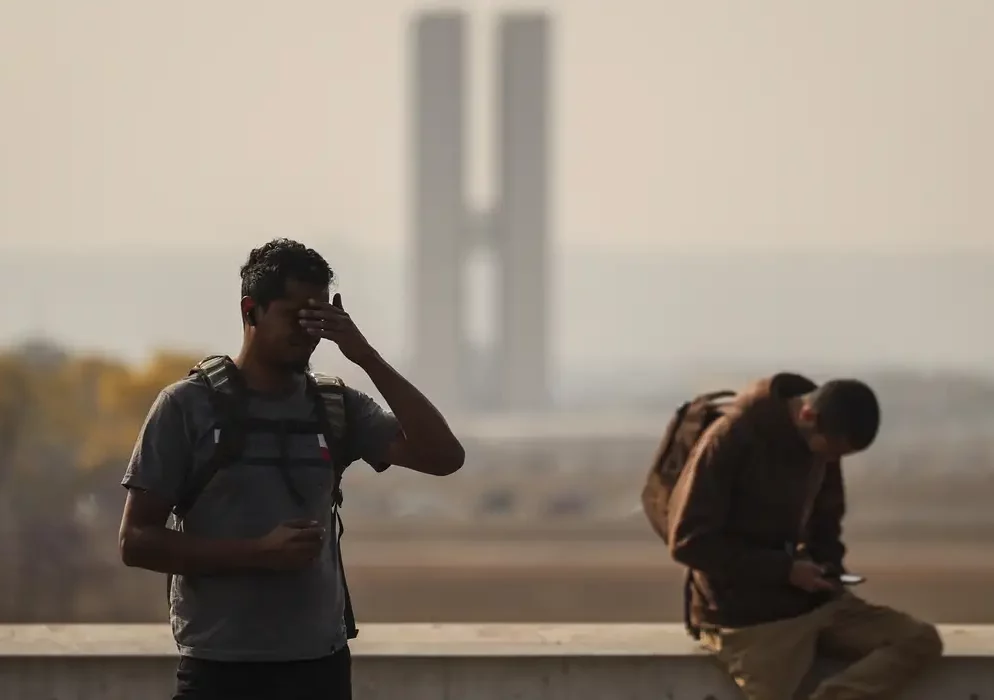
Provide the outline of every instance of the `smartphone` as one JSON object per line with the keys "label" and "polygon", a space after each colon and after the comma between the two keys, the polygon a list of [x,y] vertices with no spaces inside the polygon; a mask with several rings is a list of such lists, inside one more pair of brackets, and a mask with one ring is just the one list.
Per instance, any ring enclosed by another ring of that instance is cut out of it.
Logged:
{"label": "smartphone", "polygon": [[839,575],[839,581],[842,585],[849,586],[861,584],[866,581],[866,577],[854,574],[847,573]]}

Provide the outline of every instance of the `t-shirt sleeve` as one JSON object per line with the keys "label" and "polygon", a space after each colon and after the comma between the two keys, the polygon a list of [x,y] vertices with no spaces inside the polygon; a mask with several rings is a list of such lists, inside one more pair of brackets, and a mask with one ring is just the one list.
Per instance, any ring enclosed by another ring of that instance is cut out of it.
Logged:
{"label": "t-shirt sleeve", "polygon": [[362,459],[380,473],[391,465],[386,459],[388,447],[401,433],[400,424],[394,415],[380,406],[371,396],[350,387],[345,387],[344,396],[347,429],[346,450],[346,464]]}
{"label": "t-shirt sleeve", "polygon": [[191,468],[193,452],[182,410],[175,397],[166,390],[158,395],[145,420],[138,437],[122,483],[128,489],[134,488],[146,491],[173,505],[179,502]]}

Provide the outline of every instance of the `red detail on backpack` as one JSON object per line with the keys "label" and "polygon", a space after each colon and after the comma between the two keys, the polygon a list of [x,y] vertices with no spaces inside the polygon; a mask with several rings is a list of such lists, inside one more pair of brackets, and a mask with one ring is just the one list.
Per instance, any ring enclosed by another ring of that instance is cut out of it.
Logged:
{"label": "red detail on backpack", "polygon": [[317,436],[320,449],[321,458],[325,461],[331,462],[331,456],[329,448],[323,435],[319,435]]}

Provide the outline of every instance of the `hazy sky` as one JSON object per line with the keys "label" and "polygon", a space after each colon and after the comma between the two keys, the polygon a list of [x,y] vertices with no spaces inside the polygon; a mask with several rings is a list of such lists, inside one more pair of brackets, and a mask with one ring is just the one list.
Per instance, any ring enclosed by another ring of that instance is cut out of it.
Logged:
{"label": "hazy sky", "polygon": [[[555,14],[555,259],[551,262],[552,354],[563,367],[672,367],[682,358],[899,365],[991,370],[994,330],[984,322],[994,285],[994,118],[994,0],[551,0],[545,3],[452,2],[473,12],[473,176],[468,195],[481,203],[491,197],[489,167],[492,25],[496,6],[546,8]],[[426,3],[392,0],[0,0],[0,300],[0,344],[42,334],[71,346],[139,358],[158,346],[234,352],[237,341],[237,267],[249,248],[278,233],[314,242],[341,274],[348,306],[380,348],[399,358],[411,333],[404,252],[407,246],[407,80],[409,19]],[[940,260],[933,252],[906,265],[888,252],[983,249]],[[801,248],[797,258],[739,249]],[[219,250],[190,262],[192,244]],[[671,252],[701,250],[708,265]],[[338,372],[336,354],[324,358]]]}
{"label": "hazy sky", "polygon": [[[556,13],[556,238],[565,244],[616,241],[633,245],[706,247],[718,244],[898,247],[981,247],[994,251],[994,3],[989,0],[681,0],[550,0],[544,3],[464,2],[445,5],[474,10],[476,51],[474,197],[487,198],[487,120],[480,116],[492,85],[486,62],[494,7],[543,7]],[[272,234],[340,233],[355,245],[395,249],[404,245],[406,212],[406,45],[408,18],[423,2],[396,0],[0,0],[0,247],[40,249],[108,245],[146,248],[196,243],[253,244]]]}

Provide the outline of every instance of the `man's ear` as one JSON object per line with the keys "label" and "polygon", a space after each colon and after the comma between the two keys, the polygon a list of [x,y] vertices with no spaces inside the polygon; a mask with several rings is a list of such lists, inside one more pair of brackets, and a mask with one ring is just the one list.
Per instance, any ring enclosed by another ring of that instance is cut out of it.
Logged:
{"label": "man's ear", "polygon": [[243,323],[250,326],[254,326],[256,323],[256,302],[250,297],[246,296],[241,298],[240,306]]}
{"label": "man's ear", "polygon": [[810,429],[814,429],[817,427],[818,419],[818,413],[810,404],[804,403],[801,407],[798,413],[798,418],[799,422],[802,426]]}

